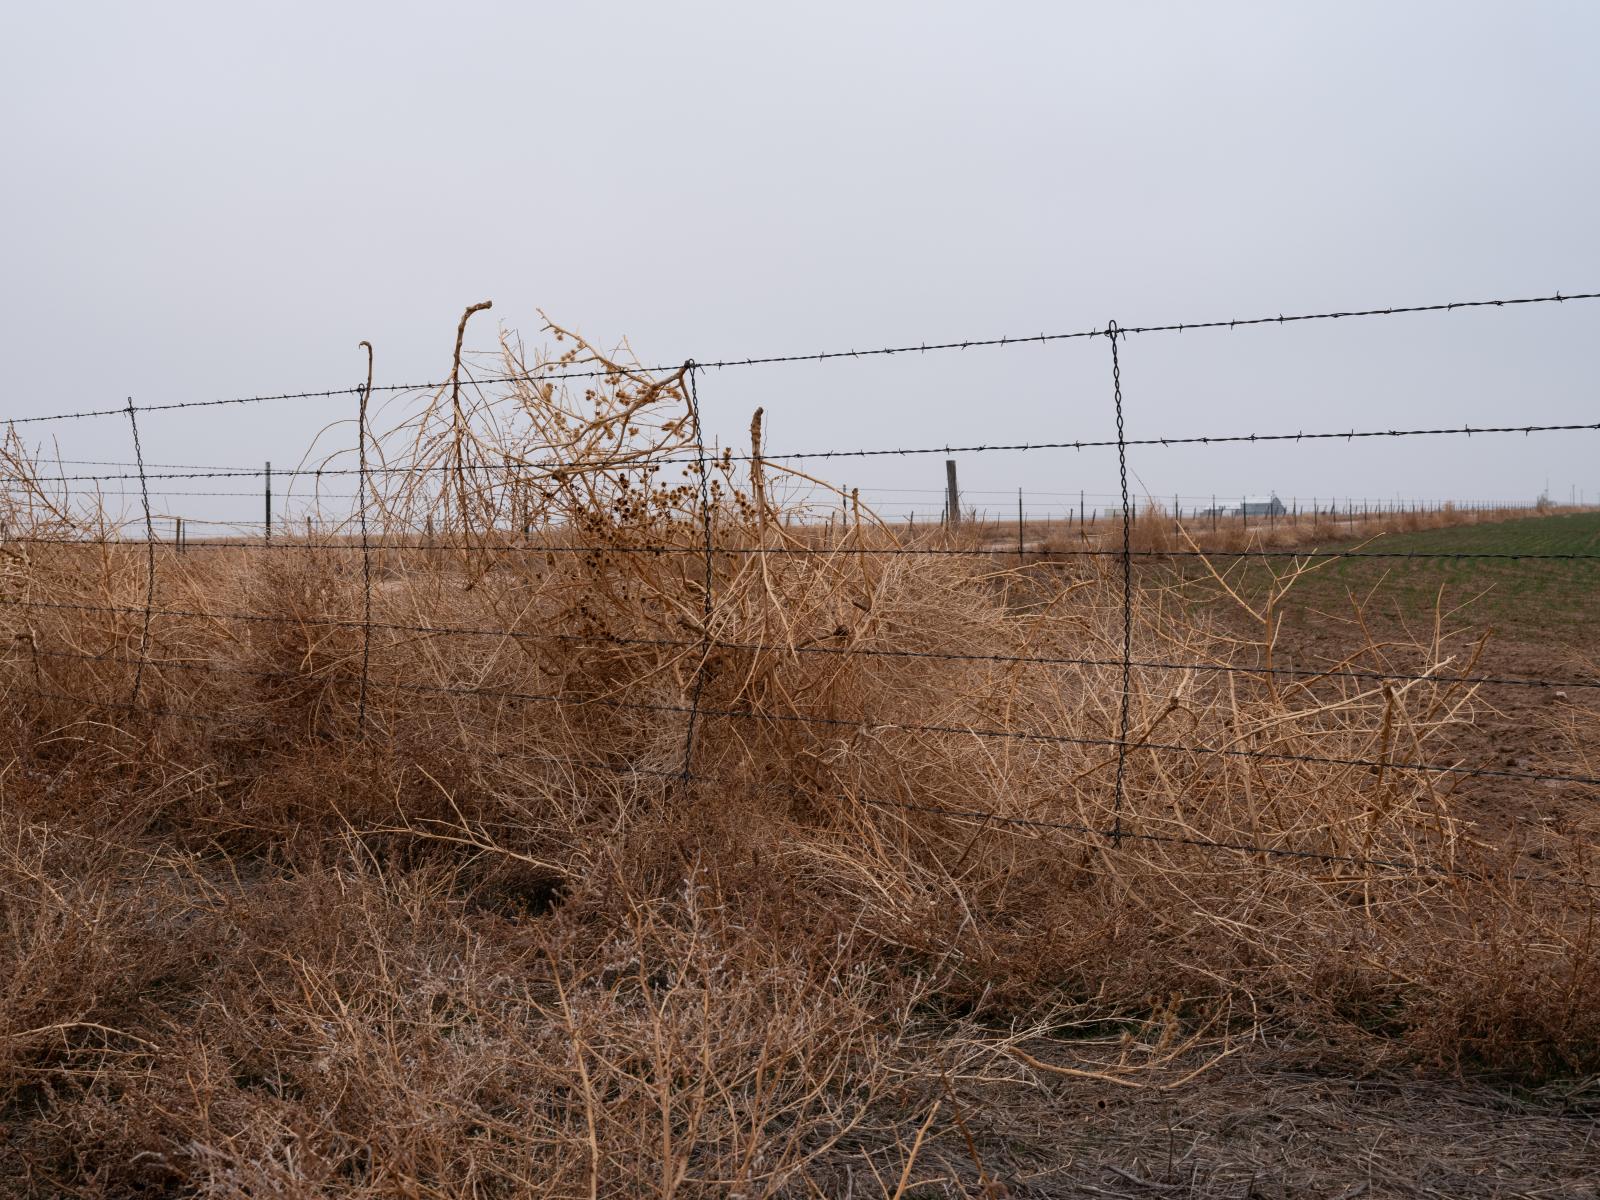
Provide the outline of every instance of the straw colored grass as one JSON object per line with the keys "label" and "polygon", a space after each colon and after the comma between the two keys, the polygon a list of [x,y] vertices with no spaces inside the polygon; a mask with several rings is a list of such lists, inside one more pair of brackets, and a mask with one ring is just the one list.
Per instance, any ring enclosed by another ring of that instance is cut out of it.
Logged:
{"label": "straw colored grass", "polygon": [[[0,1096],[13,1132],[0,1154],[23,1194],[267,1196],[794,1195],[910,1195],[935,1156],[996,1196],[995,1146],[974,1137],[957,1092],[979,1085],[1042,1094],[1058,1076],[1150,1090],[1197,1079],[1265,1031],[1323,1047],[1354,1069],[1390,1063],[1544,1081],[1600,1070],[1600,976],[1590,892],[1519,881],[1529,864],[1479,838],[1453,805],[1450,780],[1388,764],[1428,760],[1443,732],[1475,717],[1476,694],[1446,682],[1293,681],[1247,669],[1271,662],[1272,605],[1239,595],[1263,633],[1248,643],[1155,585],[1134,596],[1134,657],[1246,669],[1134,670],[1124,794],[1116,795],[1122,601],[1117,574],[964,555],[881,553],[948,544],[885,527],[851,498],[830,529],[797,506],[794,474],[758,459],[700,458],[686,373],[650,378],[562,330],[557,364],[607,370],[589,391],[548,382],[452,387],[373,441],[371,630],[355,531],[314,541],[160,551],[138,707],[129,708],[144,622],[145,548],[118,544],[33,477],[13,442],[2,600],[5,758],[0,767]],[[1467,649],[1435,642],[1382,650],[1384,662],[1420,672],[1461,666]],[[1581,879],[1579,840],[1538,873]],[[507,375],[548,365],[507,342]],[[1422,872],[1271,851],[1430,865]]]}

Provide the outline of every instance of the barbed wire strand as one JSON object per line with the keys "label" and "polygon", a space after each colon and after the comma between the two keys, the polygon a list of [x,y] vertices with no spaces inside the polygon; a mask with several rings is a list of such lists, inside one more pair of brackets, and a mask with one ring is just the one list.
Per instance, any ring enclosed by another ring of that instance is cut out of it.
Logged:
{"label": "barbed wire strand", "polygon": [[[1447,426],[1413,429],[1304,431],[1264,434],[1161,436],[1124,440],[1124,447],[1246,444],[1330,440],[1350,442],[1359,439],[1473,435],[1589,431],[1600,431],[1600,423],[1533,423],[1503,426]],[[762,461],[920,456],[965,453],[1020,452],[1114,448],[1119,444],[1113,439],[1078,439],[1068,440],[853,449],[762,454]],[[588,470],[635,469],[644,466],[690,465],[698,461],[692,456],[668,455],[595,460],[585,464]],[[259,468],[238,468],[150,473],[150,479],[258,478],[266,473]],[[131,481],[138,476],[130,474],[63,474],[37,477],[37,482],[70,483]],[[553,459],[540,462],[508,464],[483,463],[474,469],[489,471],[570,470],[570,465]],[[354,476],[358,468],[324,468],[272,472],[276,476]],[[447,466],[402,466],[382,467],[373,473],[389,475],[443,473],[453,469]],[[753,456],[730,452],[714,455],[717,462],[749,462]]]}
{"label": "barbed wire strand", "polygon": [[[1458,675],[1331,667],[1294,667],[1179,661],[1156,659],[1131,659],[1132,667],[1151,670],[1224,673],[1308,679],[1339,679],[1430,683],[1454,686],[1501,686],[1547,688],[1600,689],[1600,679],[1562,678],[1522,678],[1488,675]],[[935,651],[854,645],[834,646],[718,640],[715,645],[724,649],[761,653],[880,657],[1014,665],[1120,667],[1122,658]],[[640,646],[689,649],[703,644],[701,639],[620,636],[612,634],[576,634],[484,627],[370,622],[371,630],[448,637],[473,637],[595,645]],[[308,626],[364,630],[368,622],[304,616],[276,617],[263,614],[159,608],[152,610],[155,616],[177,619],[224,620],[301,627]],[[1,606],[108,613],[140,613],[139,607],[82,604],[0,597]]]}
{"label": "barbed wire strand", "polygon": [[[1281,516],[1284,523],[1291,526],[1298,520],[1336,516],[1345,520],[1379,521],[1383,518],[1442,512],[1451,507],[1462,513],[1530,513],[1538,510],[1538,501],[1474,500],[1460,498],[1400,500],[1392,498],[1350,497],[1348,507],[1295,508],[1292,497]],[[859,488],[872,510],[882,512],[892,508],[927,512],[933,496],[944,497],[947,489],[867,487]],[[1042,490],[1025,490],[1026,519],[1029,524],[1052,523],[1062,519],[1056,513],[1076,514],[1081,492],[1062,493]],[[217,489],[202,490],[150,488],[152,498],[178,497],[212,499],[260,498],[260,491]],[[292,487],[281,494],[286,501],[299,500],[307,503],[359,499],[359,493],[331,492],[318,489],[297,493]],[[1163,503],[1165,497],[1148,500],[1142,509],[1137,499],[1132,501],[1135,514],[1171,516],[1174,512]],[[1216,497],[1184,494],[1181,499],[1190,501],[1190,518],[1210,517],[1210,501]],[[95,487],[84,498],[124,498],[140,496],[139,490],[112,490]],[[1595,502],[1551,503],[1551,512],[1588,512],[1600,507]],[[962,487],[962,496],[1014,497],[1017,489],[981,489]],[[367,475],[414,474],[410,467],[370,468]],[[1082,492],[1082,499],[1119,501],[1118,493]],[[297,473],[276,468],[271,472],[275,480],[293,476]],[[507,470],[505,464],[479,464],[478,470]],[[978,517],[978,524],[1001,522],[1002,517]],[[927,499],[874,499],[904,495],[921,496]],[[1238,516],[1219,505],[1218,517]],[[334,470],[315,472],[359,475],[358,469],[347,472]],[[1091,521],[1098,522],[1100,506],[1097,502]],[[797,501],[803,505],[821,503],[817,501]],[[38,482],[49,482],[62,477],[50,477]],[[432,472],[435,468],[418,468]]]}
{"label": "barbed wire strand", "polygon": [[[1381,859],[1243,842],[1228,842],[1183,835],[1167,835],[1125,830],[1120,837],[1131,840],[1191,847],[1393,870],[1408,874],[1446,878],[1464,878],[1479,882],[1495,882],[1495,878],[1480,872],[1469,872],[1439,864],[1400,859]],[[861,798],[859,802],[876,807],[902,809],[953,818],[980,821],[986,826],[997,825],[1079,833],[1098,838],[1111,837],[1112,831],[1080,823],[1048,821],[972,810],[956,810],[907,802]],[[1515,882],[1599,890],[1600,884],[1548,875],[1513,872],[1504,877]]]}
{"label": "barbed wire strand", "polygon": [[[1459,497],[1434,498],[1417,496],[1400,498],[1393,494],[1382,496],[1341,496],[1336,499],[1350,502],[1375,515],[1433,508],[1446,504],[1467,504],[1480,507],[1485,511],[1531,509],[1535,503],[1521,499],[1515,500],[1496,499],[1464,500]],[[1031,511],[1061,508],[1076,511],[1078,497],[1116,501],[1119,494],[1079,490],[1061,491],[1026,489]],[[213,473],[246,477],[253,469],[236,464],[146,464],[149,479],[164,478],[153,473],[152,468]],[[359,468],[317,467],[274,469],[273,477],[288,479],[359,474]],[[915,496],[946,497],[947,488],[893,487],[866,485],[861,490],[868,496]],[[435,474],[443,468],[423,464],[402,464],[373,467],[369,463],[368,476]],[[188,495],[199,496],[255,497],[255,491],[171,491],[151,489],[152,496]],[[124,460],[80,460],[51,458],[50,464],[109,466],[134,470],[136,463]],[[1013,497],[1015,488],[989,489],[962,487],[963,496]],[[477,469],[485,471],[521,472],[527,470],[522,463],[479,463]],[[1208,493],[1182,493],[1180,498],[1200,507],[1216,500],[1218,496]],[[314,494],[320,499],[355,499],[356,493],[332,493],[319,490]],[[890,504],[912,507],[924,502],[912,500],[879,501],[879,506]],[[99,495],[130,496],[139,494],[132,491],[99,491]],[[765,459],[771,456],[736,456],[733,461]],[[1135,446],[1143,441],[1161,445],[1163,439],[1143,439],[1127,443]],[[1320,435],[1286,434],[1284,438],[1310,438]],[[1337,432],[1326,436],[1338,438],[1351,437],[1350,432]],[[1030,448],[1043,449],[1050,447],[1043,443],[1029,443]],[[659,461],[647,456],[633,461],[649,463]],[[1600,429],[1600,425],[1582,425],[1579,429]],[[1258,440],[1268,440],[1279,435],[1259,435]],[[84,476],[112,480],[121,476]],[[45,479],[74,479],[70,476],[52,476]],[[1309,516],[1312,511],[1308,506],[1301,515]],[[1330,511],[1319,506],[1316,511],[1321,514]],[[1463,433],[1465,429],[1437,431]],[[864,451],[842,451],[838,453],[868,453]],[[1536,431],[1546,427],[1528,427]],[[902,453],[895,449],[884,453]],[[1589,509],[1595,505],[1579,505]]]}
{"label": "barbed wire strand", "polygon": [[[18,687],[10,690],[8,696],[24,695],[122,711],[132,711],[161,718],[188,721],[210,726],[222,721],[242,725],[247,722],[236,714],[201,713],[84,696],[30,687]],[[523,761],[534,761],[567,767],[587,767],[620,775],[677,778],[678,772],[628,765],[614,764],[595,759],[581,759],[568,756],[543,755],[520,751],[489,751],[496,757],[504,759],[513,758]]]}
{"label": "barbed wire strand", "polygon": [[[1130,326],[1119,331],[1125,335],[1244,328],[1259,326],[1488,308],[1501,308],[1600,299],[1600,292],[1562,293],[1542,296],[1420,304],[1260,317]],[[836,351],[727,359],[698,364],[704,369],[855,359],[981,348],[1032,345],[1105,336],[1107,329],[1091,329],[1063,333],[997,337]],[[359,386],[141,406],[147,412],[332,397],[360,394]],[[620,368],[609,366],[594,369],[532,372],[483,377],[474,381],[479,386],[503,383],[518,383],[621,376]],[[119,415],[121,408],[0,419],[0,424],[18,424]],[[431,392],[450,386],[449,381],[423,383],[378,385],[372,391],[397,392]],[[660,373],[679,370],[677,365],[633,367],[637,373]]]}
{"label": "barbed wire strand", "polygon": [[464,695],[533,703],[592,704],[625,710],[696,715],[697,721],[707,718],[774,721],[863,730],[892,730],[900,732],[945,734],[1048,744],[1205,755],[1278,762],[1294,762],[1476,777],[1600,786],[1598,777],[1430,763],[1240,749],[1234,746],[1205,746],[1108,737],[1090,737],[965,725],[887,721],[864,714],[847,717],[828,717],[804,714],[729,710],[619,700],[608,697],[575,698],[571,696],[478,688],[455,688],[442,685],[408,684],[390,681],[385,685],[408,691]]}
{"label": "barbed wire strand", "polygon": [[[755,720],[854,729],[955,735],[1096,748],[1116,749],[1124,743],[1112,737],[1089,737],[984,727],[877,720],[864,715],[839,717],[699,707],[621,700],[606,696],[585,697],[477,687],[459,687],[386,679],[381,686],[405,692],[581,707],[587,705],[623,710],[685,715],[695,711],[702,724],[705,719]],[[1292,762],[1439,774],[1476,778],[1499,778],[1548,783],[1568,783],[1600,787],[1600,777],[1341,756],[1314,755],[1156,742],[1141,739],[1127,742],[1126,749],[1230,757],[1287,763]],[[266,678],[309,678],[295,673],[265,672]],[[229,673],[253,674],[247,669]],[[184,664],[177,669],[197,669]]]}
{"label": "barbed wire strand", "polygon": [[[1126,556],[1135,559],[1203,559],[1210,560],[1285,559],[1311,561],[1346,559],[1377,559],[1403,561],[1526,561],[1579,562],[1600,560],[1600,552],[1373,551],[1366,550],[1262,549],[1225,550],[1129,549]],[[660,543],[628,546],[612,544],[577,544],[435,542],[418,542],[383,545],[383,552],[421,554],[451,550],[476,550],[499,554],[668,555],[704,555],[701,546]],[[901,557],[1004,557],[1010,552],[990,546],[955,547],[835,546],[716,546],[715,554],[820,557],[839,555]],[[359,552],[360,542],[254,542],[241,539],[184,541],[184,550],[230,550],[316,553],[326,551]],[[24,536],[9,539],[12,543],[66,547],[112,547],[143,548],[147,543],[136,539],[102,538],[40,538]],[[1122,558],[1125,552],[1119,547],[1048,547],[1035,551],[1041,563],[1064,558]],[[226,522],[230,525],[256,527],[262,522]]]}
{"label": "barbed wire strand", "polygon": [[[1385,869],[1422,877],[1471,879],[1480,882],[1495,882],[1495,877],[1443,865],[1410,860],[1374,858],[1277,846],[1125,830],[1119,835],[1123,839],[1196,848]],[[981,821],[985,827],[993,825],[1079,833],[1099,839],[1111,838],[1113,831],[1080,823],[1024,818],[977,810],[955,810],[942,807],[866,797],[839,796],[840,800],[881,808],[924,813],[954,819]],[[9,696],[27,695],[95,707],[132,710],[148,715],[214,725],[220,716],[88,697],[28,687],[10,689]],[[617,774],[682,780],[681,770],[670,771],[519,751],[490,751],[496,757],[540,762],[567,767],[581,766]],[[1596,889],[1600,884],[1549,875],[1512,872],[1505,879],[1539,885]],[[695,782],[734,783],[726,777],[695,775]],[[244,723],[237,714],[220,714],[225,722]],[[185,669],[210,669],[184,664]]]}

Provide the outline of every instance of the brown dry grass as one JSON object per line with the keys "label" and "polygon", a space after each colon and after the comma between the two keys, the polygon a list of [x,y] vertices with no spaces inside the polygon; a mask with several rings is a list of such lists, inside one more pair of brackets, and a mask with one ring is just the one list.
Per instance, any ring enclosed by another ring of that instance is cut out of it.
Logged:
{"label": "brown dry grass", "polygon": [[[1120,815],[1113,792],[1120,678],[1116,666],[1018,664],[978,656],[1116,659],[1121,645],[1119,585],[1094,569],[1045,573],[984,558],[878,554],[907,544],[858,508],[830,533],[791,519],[781,468],[719,460],[677,476],[649,460],[694,453],[685,377],[644,378],[578,340],[558,361],[613,369],[589,394],[538,384],[446,391],[425,414],[373,442],[384,466],[426,467],[372,500],[374,586],[366,722],[359,722],[364,613],[361,560],[350,539],[160,555],[145,654],[143,547],[64,544],[86,532],[12,454],[3,591],[5,761],[0,766],[0,1094],[9,1130],[0,1155],[15,1194],[264,1196],[907,1195],[940,1179],[976,1194],[1027,1193],[970,1103],[974,1089],[1044,1097],[1063,1079],[1123,1090],[1182,1087],[1267,1034],[1319,1047],[1350,1071],[1397,1065],[1542,1082],[1600,1071],[1600,965],[1591,892],[1519,882],[1515,857],[1479,841],[1454,810],[1449,781],[1403,770],[1182,751],[1133,750]],[[1472,690],[1430,681],[1389,688],[1241,673],[1134,671],[1133,740],[1283,754],[1415,761],[1476,709]],[[1134,656],[1247,666],[1271,661],[1271,608],[1239,598],[1263,623],[1256,643],[1221,633],[1166,591],[1135,596]],[[1446,876],[1187,845],[1182,839],[1442,865]],[[1420,671],[1462,661],[1453,643],[1384,650]],[[1161,836],[1160,842],[1000,823],[933,809]],[[1540,871],[1579,876],[1586,846],[1576,841]],[[705,596],[704,521],[719,551]],[[682,778],[689,710],[696,710],[690,779]],[[415,545],[425,524],[449,550]],[[539,365],[508,343],[512,370]]]}

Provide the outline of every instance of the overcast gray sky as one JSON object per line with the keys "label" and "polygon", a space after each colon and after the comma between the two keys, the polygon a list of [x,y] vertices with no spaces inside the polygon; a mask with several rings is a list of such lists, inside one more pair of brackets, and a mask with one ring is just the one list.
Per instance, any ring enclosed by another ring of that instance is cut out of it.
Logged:
{"label": "overcast gray sky", "polygon": [[[699,360],[1148,323],[1600,289],[1598,5],[1573,3],[912,4],[19,4],[8,7],[0,53],[4,116],[0,317],[8,416],[349,385],[362,376],[358,339],[375,342],[380,383],[442,377],[462,307],[492,297],[472,340],[490,346],[497,320],[536,339],[539,309],[603,342],[627,336],[644,360]],[[1597,419],[1600,301],[1546,307],[1131,338],[1122,349],[1128,436]],[[1084,342],[708,373],[700,390],[711,430],[740,444],[753,407],[767,406],[770,451],[1110,437],[1109,347]],[[1492,498],[1600,489],[1596,433],[1131,452],[1136,487],[1157,496],[1255,493]],[[296,461],[319,426],[351,414],[343,398],[148,416],[141,432],[151,462],[255,465]],[[1112,492],[1114,451],[962,455],[962,479],[981,505],[984,491]],[[886,502],[937,504],[940,456],[835,463],[832,476]],[[26,426],[74,459],[130,458],[125,421]]]}

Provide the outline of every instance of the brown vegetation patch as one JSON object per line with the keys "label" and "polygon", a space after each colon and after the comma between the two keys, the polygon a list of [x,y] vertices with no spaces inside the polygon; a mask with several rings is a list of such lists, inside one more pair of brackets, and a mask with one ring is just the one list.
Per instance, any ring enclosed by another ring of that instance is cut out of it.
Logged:
{"label": "brown vegetation patch", "polygon": [[[358,544],[352,537],[159,555],[147,648],[143,547],[82,544],[82,528],[27,472],[8,495],[0,903],[0,1100],[10,1116],[0,1158],[20,1195],[356,1196],[1050,1194],[1068,1178],[1131,1194],[1200,1185],[1123,1159],[1116,1138],[1057,1144],[1063,1159],[1039,1168],[1061,1105],[1195,1098],[1267,1053],[1316,1058],[1342,1072],[1476,1073],[1526,1088],[1571,1086],[1600,1070],[1600,968],[1591,891],[1524,880],[1529,862],[1478,835],[1449,785],[1394,764],[1425,759],[1483,716],[1478,690],[1441,681],[1292,683],[1248,668],[1273,661],[1276,623],[1243,595],[1244,628],[1152,584],[1134,596],[1133,656],[1246,669],[1133,672],[1124,786],[1117,789],[1122,630],[1119,580],[1090,566],[1049,572],[980,555],[878,554],[948,545],[936,530],[909,539],[852,503],[846,524],[822,532],[788,501],[781,467],[698,458],[685,376],[644,377],[583,344],[557,361],[611,370],[586,394],[541,382],[448,391],[373,450],[392,469],[372,502],[371,623]],[[1539,874],[1581,883],[1586,842],[1576,835],[1542,845]],[[1428,668],[1455,648],[1427,638],[1383,653]],[[1009,1113],[1019,1104],[1036,1115],[1033,1148]],[[508,344],[509,375],[535,367]]]}

